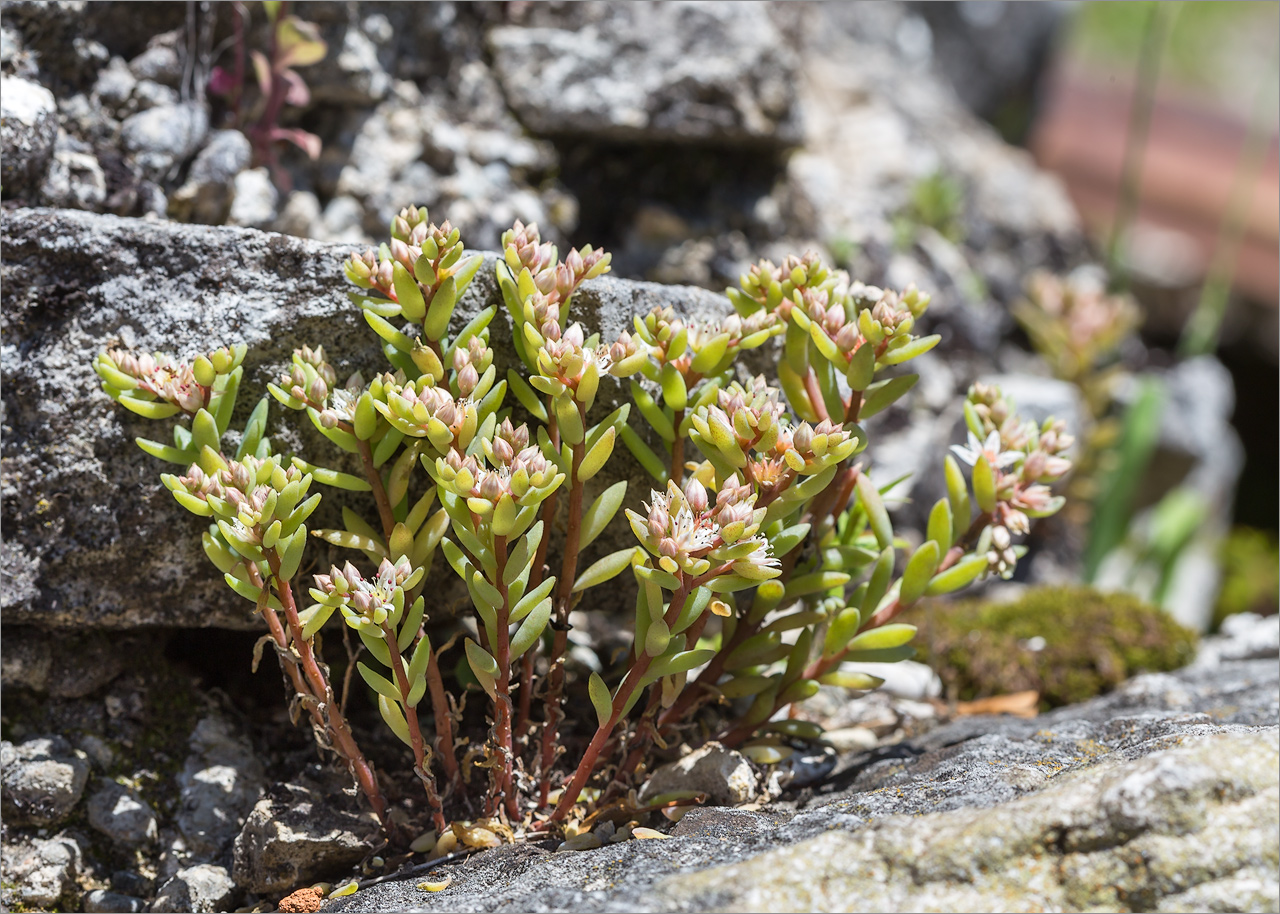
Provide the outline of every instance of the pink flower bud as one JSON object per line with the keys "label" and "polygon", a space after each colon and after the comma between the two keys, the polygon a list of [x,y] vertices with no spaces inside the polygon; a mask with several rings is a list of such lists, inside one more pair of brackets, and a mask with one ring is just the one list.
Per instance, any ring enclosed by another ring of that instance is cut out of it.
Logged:
{"label": "pink flower bud", "polygon": [[703,484],[694,477],[690,477],[684,487],[684,494],[690,509],[696,514],[700,514],[706,511],[708,506],[708,494]]}
{"label": "pink flower bud", "polygon": [[806,421],[794,430],[792,437],[793,445],[798,452],[805,454],[810,453],[813,436],[813,429]]}
{"label": "pink flower bud", "polygon": [[459,348],[454,351],[452,363],[455,371],[461,371],[470,361],[469,351]]}
{"label": "pink flower bud", "polygon": [[439,407],[435,412],[435,417],[447,426],[453,427],[458,420],[458,410],[453,400],[449,400]]}
{"label": "pink flower bud", "polygon": [[479,495],[488,501],[497,502],[503,493],[503,485],[496,472],[488,472],[485,476],[480,486]]}
{"label": "pink flower bud", "polygon": [[474,365],[467,363],[458,374],[457,381],[459,389],[463,396],[469,396],[479,383],[479,375]]}
{"label": "pink flower bud", "polygon": [[322,403],[327,399],[329,391],[324,378],[317,376],[311,383],[307,390],[308,399],[313,403]]}
{"label": "pink flower bud", "polygon": [[578,249],[575,248],[570,251],[565,260],[565,265],[570,272],[576,277],[581,275],[585,270],[585,266],[583,258]]}
{"label": "pink flower bud", "polygon": [[504,464],[509,464],[514,458],[515,453],[510,443],[502,438],[496,438],[492,444],[492,448],[495,459]]}

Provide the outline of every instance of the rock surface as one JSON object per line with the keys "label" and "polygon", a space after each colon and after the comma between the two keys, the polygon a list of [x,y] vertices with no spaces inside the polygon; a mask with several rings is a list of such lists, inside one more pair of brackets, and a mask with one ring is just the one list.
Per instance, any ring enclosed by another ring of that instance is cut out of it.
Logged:
{"label": "rock surface", "polygon": [[192,854],[214,856],[225,850],[238,833],[262,790],[263,772],[250,743],[235,731],[224,717],[209,716],[198,723],[190,738],[191,753],[178,776],[180,807],[176,823]]}
{"label": "rock surface", "polygon": [[132,846],[155,841],[158,834],[157,819],[154,811],[137,793],[117,783],[108,781],[96,790],[90,798],[87,805],[89,822],[96,829],[120,844]]}
{"label": "rock surface", "polygon": [[3,767],[2,782],[3,812],[6,825],[48,825],[56,823],[67,817],[83,795],[91,766],[83,753],[76,752],[62,735],[32,739],[16,745],[6,741],[0,744],[0,763]]}
{"label": "rock surface", "polygon": [[824,785],[805,795],[793,812],[781,804],[753,812],[707,808],[688,813],[666,841],[635,841],[577,853],[552,854],[532,845],[503,848],[440,870],[453,878],[449,889],[431,895],[414,888],[422,876],[381,884],[329,903],[325,910],[557,911],[1018,910],[1276,910],[1280,902],[1280,843],[1280,679],[1274,658],[1137,677],[1109,696],[1032,719],[966,717],[910,740],[845,759]]}
{"label": "rock surface", "polygon": [[726,749],[718,743],[710,742],[677,761],[657,768],[640,790],[640,800],[675,791],[695,791],[707,794],[707,801],[714,805],[738,805],[751,802],[756,798],[757,780],[750,763],[738,752]]}
{"label": "rock surface", "polygon": [[47,908],[57,905],[73,885],[81,863],[81,850],[70,838],[57,837],[50,839],[36,838],[28,846],[17,848],[6,847],[4,857],[4,881],[16,883],[16,900],[26,907]]}
{"label": "rock surface", "polygon": [[[286,365],[295,346],[324,343],[340,373],[384,364],[373,335],[348,299],[340,265],[350,248],[244,229],[143,222],[74,211],[19,209],[3,214],[4,339],[0,353],[6,411],[1,486],[6,537],[0,551],[10,575],[2,597],[6,625],[29,624],[45,628],[115,628],[153,625],[255,627],[251,606],[233,595],[199,549],[199,522],[180,508],[157,481],[165,467],[135,448],[133,437],[166,437],[164,425],[134,417],[101,394],[90,362],[99,351],[112,344],[149,351],[160,349],[184,355],[240,340],[247,343],[245,391],[234,427],[244,421],[257,393]],[[581,321],[607,338],[630,325],[631,316],[665,304],[687,314],[722,313],[729,305],[708,291],[604,278],[589,282],[579,297]],[[499,303],[499,316],[491,326],[501,372],[511,365],[509,318],[501,305],[489,260],[457,308],[458,326],[488,304]],[[286,451],[305,447],[317,461],[337,460],[336,450],[273,403],[273,436]],[[637,500],[649,490],[638,467],[621,451],[608,468],[614,479],[632,475]],[[606,380],[597,407],[603,416],[617,396],[618,385]],[[613,548],[608,533],[592,545],[591,561]],[[332,526],[324,520],[323,506],[313,525]]]}
{"label": "rock surface", "polygon": [[0,178],[6,198],[26,190],[38,188],[48,167],[58,130],[56,102],[52,93],[41,85],[22,78],[5,76],[0,78],[0,144],[3,154],[3,164],[0,168]]}
{"label": "rock surface", "polygon": [[292,784],[279,786],[271,797],[261,800],[254,808],[235,842],[233,871],[236,884],[253,893],[284,893],[356,863],[372,851],[378,826],[371,813],[359,815],[336,809],[314,790]]}
{"label": "rock surface", "polygon": [[799,62],[793,49],[780,39],[766,4],[742,6],[703,2],[622,6],[590,2],[559,13],[555,25],[501,26],[488,33],[497,73],[507,100],[521,121],[535,133],[584,135],[593,139],[693,142],[752,142],[785,145],[798,139],[798,108],[794,87]]}
{"label": "rock surface", "polygon": [[162,886],[150,909],[156,912],[192,912],[198,914],[228,910],[236,890],[235,884],[224,867],[208,864],[201,864],[180,870]]}

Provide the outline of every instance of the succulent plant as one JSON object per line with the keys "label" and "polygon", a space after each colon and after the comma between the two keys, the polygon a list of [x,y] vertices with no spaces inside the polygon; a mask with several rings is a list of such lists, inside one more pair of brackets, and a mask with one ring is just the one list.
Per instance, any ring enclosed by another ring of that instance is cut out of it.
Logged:
{"label": "succulent plant", "polygon": [[[222,449],[243,371],[244,346],[198,356],[188,365],[165,356],[105,352],[95,363],[107,393],[135,412],[157,419],[183,415],[171,445],[138,440],[147,453],[184,467],[184,475],[162,477],[181,505],[211,521],[203,545],[234,591],[255,603],[318,739],[341,756],[390,833],[397,831],[380,790],[340,711],[315,636],[335,618],[356,632],[371,660],[357,665],[389,729],[408,746],[442,840],[492,843],[522,827],[573,827],[592,781],[607,763],[613,774],[605,797],[624,795],[657,750],[696,734],[747,748],[783,710],[828,684],[870,690],[880,681],[843,664],[906,659],[915,627],[894,620],[923,597],[956,591],[987,575],[1009,576],[1023,551],[1013,540],[1062,503],[1047,487],[1068,471],[1071,439],[1059,422],[1023,423],[996,389],[975,385],[964,405],[970,440],[946,458],[947,496],[932,507],[923,543],[911,549],[894,531],[882,497],[888,485],[859,458],[869,440],[861,423],[903,397],[917,378],[889,371],[939,342],[914,330],[930,299],[913,287],[897,293],[859,284],[813,255],[754,265],[728,297],[735,312],[717,321],[693,323],[665,308],[635,318],[632,330],[604,342],[574,321],[574,293],[609,269],[609,254],[587,247],[565,255],[520,222],[505,234],[496,276],[522,368],[499,379],[489,341],[496,304],[451,333],[455,306],[483,261],[465,252],[458,231],[411,206],[392,219],[390,242],[345,261],[354,301],[381,342],[390,370],[341,383],[322,347],[300,349],[268,392],[361,462],[358,476],[275,453],[266,435],[268,397],[255,407],[233,453]],[[571,611],[596,606],[593,590],[621,577],[636,591],[632,647],[610,667],[573,680],[566,665]],[[437,648],[428,633],[444,625],[423,591],[437,550],[466,587],[475,615]],[[488,730],[459,764],[461,705],[446,689],[445,670],[463,669],[487,699]],[[344,506],[342,528],[309,530],[305,523],[321,498],[314,485],[373,494],[376,519]],[[646,499],[622,482],[597,483],[620,441],[655,480]],[[736,374],[738,355],[781,337],[778,385]],[[298,573],[309,536],[354,553],[304,586]],[[627,523],[636,541],[581,568],[580,556],[611,525]],[[630,401],[602,416],[596,402],[602,383],[622,386]],[[588,698],[595,720],[567,719],[570,693]],[[487,824],[449,820],[478,802]],[[474,769],[488,772],[482,795],[471,797]],[[559,518],[564,531],[557,556],[547,548]]]}

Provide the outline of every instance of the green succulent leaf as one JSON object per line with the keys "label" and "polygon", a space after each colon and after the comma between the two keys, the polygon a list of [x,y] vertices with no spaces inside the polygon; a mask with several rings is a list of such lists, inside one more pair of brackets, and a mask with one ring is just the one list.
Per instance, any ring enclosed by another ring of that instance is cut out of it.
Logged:
{"label": "green succulent leaf", "polygon": [[917,374],[909,374],[874,383],[866,388],[862,405],[859,415],[859,420],[868,419],[890,406],[909,391],[919,379]]}
{"label": "green succulent leaf", "polygon": [[605,727],[612,716],[612,699],[608,688],[601,676],[593,671],[590,675],[588,683],[588,690],[591,701],[597,715],[599,728]]}
{"label": "green succulent leaf", "polygon": [[573,586],[573,592],[577,593],[612,579],[632,564],[639,547],[629,547],[607,555],[595,562],[579,575]]}

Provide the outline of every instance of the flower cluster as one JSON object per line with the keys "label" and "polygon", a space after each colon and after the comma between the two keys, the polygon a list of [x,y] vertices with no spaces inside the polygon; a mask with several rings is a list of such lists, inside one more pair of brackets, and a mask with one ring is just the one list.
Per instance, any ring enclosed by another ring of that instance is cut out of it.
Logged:
{"label": "flower cluster", "polygon": [[1031,518],[1045,517],[1059,510],[1063,502],[1062,497],[1053,495],[1048,485],[1068,474],[1072,461],[1063,455],[1074,446],[1074,437],[1068,434],[1062,421],[1049,419],[1040,425],[1020,420],[998,388],[980,383],[973,386],[966,401],[966,420],[969,427],[967,446],[953,445],[952,452],[973,469],[975,494],[980,508],[991,515],[992,523],[989,529],[990,548],[985,553],[992,571],[1006,578],[1012,575],[1017,559],[1011,536],[1029,533]]}
{"label": "flower cluster", "polygon": [[[965,404],[970,440],[946,459],[947,494],[931,510],[923,543],[905,552],[883,502],[880,473],[855,460],[868,444],[863,422],[907,394],[916,377],[887,370],[931,349],[938,337],[917,335],[929,298],[912,287],[898,293],[856,283],[812,254],[756,264],[729,295],[735,313],[696,322],[668,307],[635,317],[630,329],[604,344],[573,318],[581,285],[609,270],[609,254],[587,247],[561,258],[533,225],[512,227],[496,270],[500,296],[451,332],[456,301],[479,266],[454,228],[411,206],[392,219],[390,243],[345,261],[363,319],[380,339],[388,366],[340,385],[323,347],[301,347],[267,390],[280,403],[305,415],[359,470],[344,472],[277,455],[266,435],[268,396],[253,410],[232,454],[222,450],[243,368],[244,347],[199,356],[190,366],[164,357],[105,352],[95,364],[111,395],[144,416],[188,415],[171,445],[139,440],[145,450],[184,469],[162,478],[180,504],[210,521],[204,550],[266,622],[286,673],[326,745],[338,752],[393,839],[397,823],[349,728],[319,653],[319,633],[334,615],[358,634],[365,657],[352,663],[390,730],[409,748],[439,834],[454,814],[545,830],[574,819],[589,782],[606,764],[625,792],[661,748],[683,734],[702,732],[768,763],[781,757],[773,718],[826,685],[870,689],[879,681],[841,664],[904,660],[915,628],[894,618],[926,597],[953,592],[987,574],[1010,575],[1020,553],[1014,539],[1062,503],[1048,488],[1068,471],[1071,440],[1060,422],[1024,423],[998,391],[976,384]],[[585,677],[566,662],[574,613],[600,611],[603,585],[623,578],[609,589],[635,590],[632,649]],[[428,630],[458,620],[427,620],[425,586],[437,548],[470,597],[464,632],[433,649]],[[597,483],[619,440],[657,482],[643,508],[624,478]],[[298,575],[309,538],[353,555],[313,578],[308,606],[297,605]],[[320,501],[311,484],[358,494],[341,512],[341,527],[308,532],[305,522]],[[595,730],[568,772],[561,758],[579,729],[560,726],[584,691],[596,716]],[[780,336],[778,386],[762,375],[741,381],[739,356]],[[498,377],[489,326],[503,304],[511,316],[512,346],[522,366]],[[623,512],[635,537],[599,555],[602,535]],[[446,681],[479,688],[480,702],[450,702]],[[629,402],[599,408],[615,389],[631,392]],[[510,390],[528,424],[521,424],[505,401]]]}

